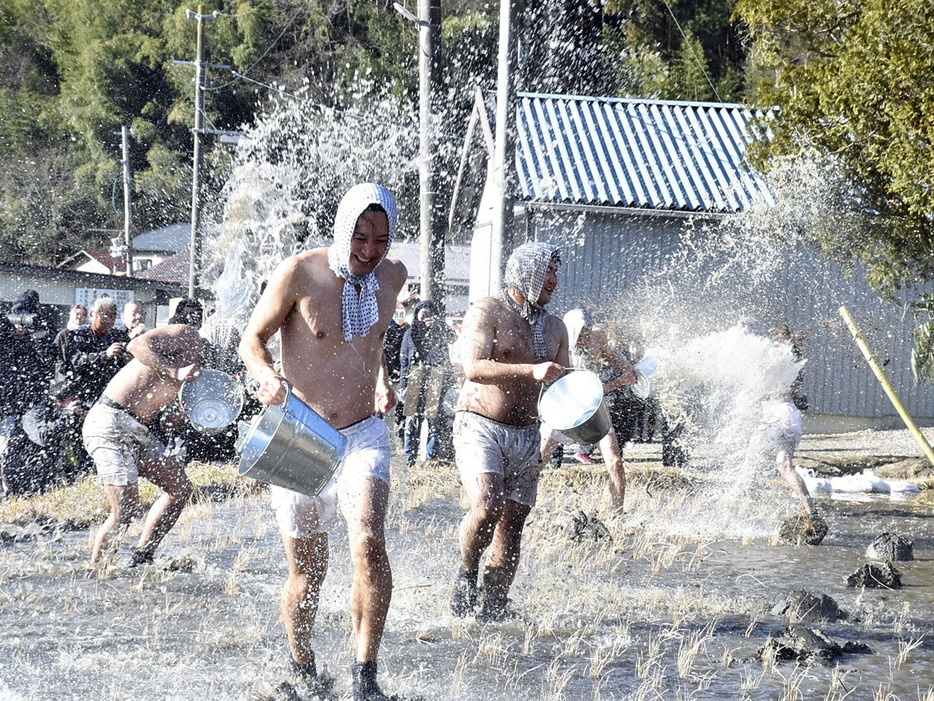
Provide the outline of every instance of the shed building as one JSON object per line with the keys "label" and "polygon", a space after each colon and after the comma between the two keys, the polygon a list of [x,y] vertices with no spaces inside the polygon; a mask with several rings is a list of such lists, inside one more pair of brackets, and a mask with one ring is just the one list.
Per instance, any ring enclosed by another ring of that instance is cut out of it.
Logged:
{"label": "shed building", "polygon": [[[755,113],[744,105],[583,97],[519,93],[517,103],[515,228],[508,249],[525,240],[547,240],[561,245],[563,253],[561,279],[551,307],[558,314],[574,306],[589,306],[623,334],[641,334],[650,345],[661,324],[680,324],[719,331],[745,317],[756,316],[764,329],[784,322],[805,337],[804,388],[810,403],[805,428],[809,433],[902,425],[837,312],[843,304],[850,310],[910,413],[923,425],[934,425],[934,390],[914,385],[910,370],[912,322],[898,302],[884,302],[857,269],[851,273],[802,245],[746,248],[741,236],[731,251],[732,224],[756,211],[774,207],[775,199],[766,180],[747,163],[747,152]],[[490,263],[493,193],[487,177],[471,242],[471,301],[490,294]],[[670,309],[673,303],[684,311],[680,317]]]}

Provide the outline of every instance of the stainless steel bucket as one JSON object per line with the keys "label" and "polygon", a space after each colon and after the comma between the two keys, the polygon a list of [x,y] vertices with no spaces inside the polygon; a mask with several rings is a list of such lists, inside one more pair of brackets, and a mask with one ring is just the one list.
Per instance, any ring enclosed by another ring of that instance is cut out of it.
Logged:
{"label": "stainless steel bucket", "polygon": [[597,374],[584,370],[578,370],[567,374],[549,387],[539,399],[539,414],[543,422],[549,427],[559,431],[580,444],[595,444],[608,434],[612,426],[608,410],[604,401],[603,384]]}
{"label": "stainless steel bucket", "polygon": [[268,405],[249,425],[241,422],[241,434],[236,447],[241,453],[238,474],[312,496],[317,496],[331,479],[345,451],[346,438],[294,395],[286,384],[287,397],[283,405]]}
{"label": "stainless steel bucket", "polygon": [[655,389],[655,383],[654,378],[658,364],[658,360],[654,356],[646,355],[634,368],[637,378],[636,384],[631,387],[631,391],[640,399],[646,399],[652,394]]}
{"label": "stainless steel bucket", "polygon": [[241,412],[244,401],[242,388],[238,382],[225,373],[211,369],[202,369],[201,374],[195,381],[183,383],[179,391],[180,404],[194,427],[205,434],[213,434],[221,432],[234,422]]}

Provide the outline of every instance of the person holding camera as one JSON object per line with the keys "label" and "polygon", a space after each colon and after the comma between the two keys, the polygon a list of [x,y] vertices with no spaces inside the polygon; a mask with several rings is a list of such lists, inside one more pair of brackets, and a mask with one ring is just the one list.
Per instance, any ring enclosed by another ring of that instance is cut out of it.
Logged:
{"label": "person holding camera", "polygon": [[75,329],[69,336],[66,354],[69,366],[66,370],[70,393],[75,395],[87,409],[93,406],[109,382],[132,357],[127,348],[129,338],[126,330],[115,327],[117,309],[115,301],[108,297],[101,297],[94,300],[90,308],[90,325]]}
{"label": "person holding camera", "polygon": [[0,468],[4,492],[8,494],[32,491],[43,486],[36,481],[24,447],[28,440],[22,430],[22,416],[34,405],[44,399],[54,366],[54,348],[50,321],[39,303],[38,292],[28,290],[14,300],[9,313],[4,316],[0,325]]}

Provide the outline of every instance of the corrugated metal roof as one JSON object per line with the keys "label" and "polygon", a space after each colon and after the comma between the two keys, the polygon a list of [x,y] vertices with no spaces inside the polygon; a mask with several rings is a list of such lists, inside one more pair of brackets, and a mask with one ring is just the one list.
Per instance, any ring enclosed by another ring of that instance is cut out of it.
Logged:
{"label": "corrugated metal roof", "polygon": [[745,160],[749,123],[759,115],[745,106],[734,104],[618,99],[520,93],[517,97],[517,176],[519,197],[524,201],[719,213],[741,212],[757,201],[775,202],[764,180]]}

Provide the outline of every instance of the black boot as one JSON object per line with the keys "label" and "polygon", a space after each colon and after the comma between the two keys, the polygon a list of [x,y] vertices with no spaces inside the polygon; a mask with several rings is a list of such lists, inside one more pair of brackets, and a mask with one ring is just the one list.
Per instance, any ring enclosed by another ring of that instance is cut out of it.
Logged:
{"label": "black boot", "polygon": [[381,691],[376,681],[377,665],[375,660],[371,660],[366,662],[355,662],[352,667],[353,683],[353,697],[354,701],[390,701],[390,698]]}
{"label": "black boot", "polygon": [[463,618],[473,613],[477,606],[478,598],[478,590],[477,585],[478,571],[470,571],[460,568],[455,581],[450,602],[450,607],[454,616]]}
{"label": "black boot", "polygon": [[331,691],[334,680],[324,675],[319,675],[316,666],[314,653],[310,652],[309,662],[299,663],[292,659],[290,663],[289,680],[281,683],[277,689],[279,695],[277,698],[286,699],[290,701],[294,699],[308,699],[312,698],[323,699],[335,698]]}

